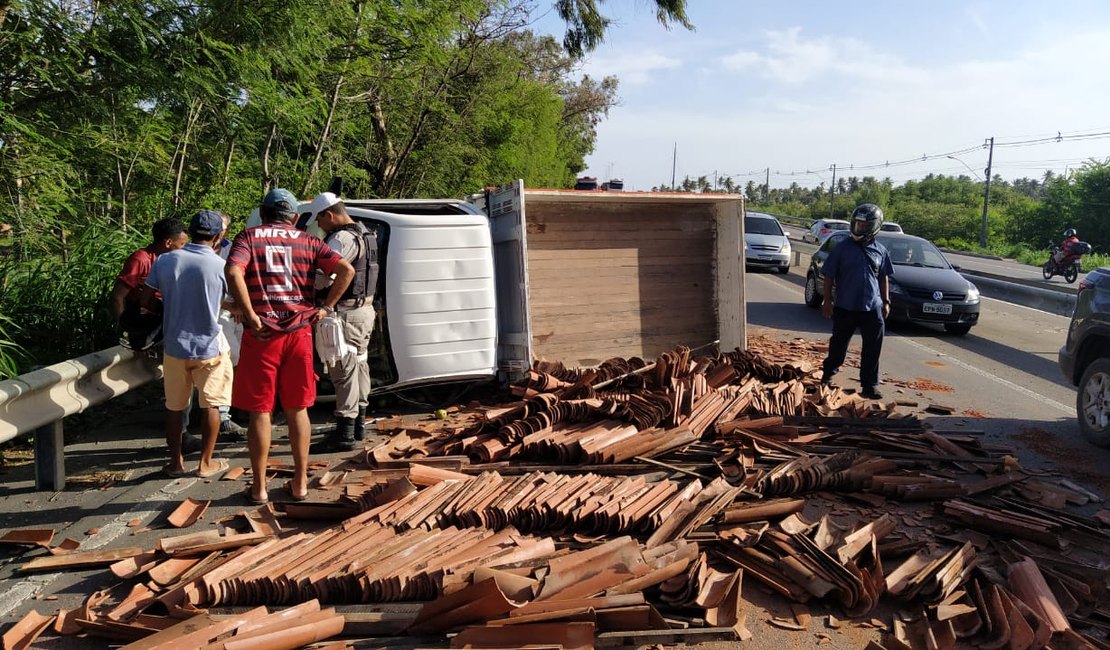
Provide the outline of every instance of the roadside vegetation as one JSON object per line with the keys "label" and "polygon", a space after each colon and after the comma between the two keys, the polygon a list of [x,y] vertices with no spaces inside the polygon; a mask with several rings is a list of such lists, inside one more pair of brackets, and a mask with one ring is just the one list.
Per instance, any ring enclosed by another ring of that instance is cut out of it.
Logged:
{"label": "roadside vegetation", "polygon": [[[344,177],[347,197],[460,197],[492,184],[525,177],[531,186],[570,187],[594,146],[597,126],[617,100],[618,80],[577,75],[582,55],[600,44],[610,23],[596,0],[536,3],[523,0],[405,0],[369,3],[346,0],[241,3],[228,0],[123,0],[111,3],[61,3],[50,0],[0,1],[0,139],[0,351],[0,377],[16,368],[55,362],[112,343],[112,326],[103,302],[126,255],[146,242],[150,223],[212,207],[230,213],[238,230],[265,191],[279,185],[306,199],[327,188],[332,176]],[[653,7],[661,24],[689,27],[684,0],[658,0]],[[553,9],[567,26],[562,42],[529,29],[542,14]]]}
{"label": "roadside vegetation", "polygon": [[[856,205],[867,202],[879,204],[888,220],[899,223],[906,232],[932,240],[940,246],[955,250],[997,255],[1040,267],[1048,259],[1050,242],[1060,243],[1064,229],[1077,228],[1080,238],[1093,246],[1093,253],[1083,258],[1083,271],[1110,265],[1110,161],[1092,161],[1062,177],[1047,171],[1043,178],[1008,181],[997,175],[992,179],[988,216],[987,247],[978,245],[982,219],[983,183],[968,176],[931,175],[896,186],[888,179],[849,177],[839,179],[832,196],[832,218],[847,219]],[[828,187],[805,188],[795,183],[786,188],[768,188],[753,181],[741,187],[728,180],[715,190],[744,193],[749,209],[811,220],[830,217],[830,193]],[[706,179],[686,179],[677,190],[714,191]]]}

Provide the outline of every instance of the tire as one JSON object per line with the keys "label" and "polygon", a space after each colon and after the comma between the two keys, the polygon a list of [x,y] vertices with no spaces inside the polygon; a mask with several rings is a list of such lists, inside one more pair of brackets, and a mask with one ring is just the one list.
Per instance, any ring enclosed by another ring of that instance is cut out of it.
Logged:
{"label": "tire", "polygon": [[1076,405],[1079,427],[1086,440],[1099,447],[1110,448],[1110,358],[1099,358],[1090,364],[1083,373],[1078,386]]}
{"label": "tire", "polygon": [[1077,268],[1073,265],[1069,265],[1065,270],[1063,274],[1064,279],[1069,283],[1074,283],[1078,276],[1078,272]]}
{"label": "tire", "polygon": [[1052,278],[1054,274],[1054,265],[1051,259],[1045,263],[1042,268],[1043,277],[1047,280]]}
{"label": "tire", "polygon": [[972,326],[970,325],[954,323],[946,323],[944,326],[945,331],[950,334],[958,336],[966,335],[970,331]]}
{"label": "tire", "polygon": [[778,273],[782,274],[784,275],[789,273],[789,266],[778,267]]}
{"label": "tire", "polygon": [[820,306],[823,301],[823,297],[821,293],[817,288],[817,282],[814,274],[810,272],[807,276],[804,293],[805,304],[812,308],[816,308]]}

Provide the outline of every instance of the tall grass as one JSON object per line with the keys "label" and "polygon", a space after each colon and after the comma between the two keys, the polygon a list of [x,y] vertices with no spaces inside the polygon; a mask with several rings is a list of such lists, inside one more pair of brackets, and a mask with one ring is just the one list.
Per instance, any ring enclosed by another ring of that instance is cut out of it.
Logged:
{"label": "tall grass", "polygon": [[[1040,267],[1048,260],[1050,253],[1047,248],[1035,250],[1023,244],[994,244],[984,248],[975,243],[958,238],[942,238],[935,242],[938,246],[956,251],[995,255],[1030,265]],[[1092,253],[1081,258],[1081,272],[1088,272],[1100,267],[1110,267],[1110,254]]]}
{"label": "tall grass", "polygon": [[[9,360],[25,369],[28,364],[48,364],[82,355],[117,343],[114,320],[108,305],[108,296],[123,262],[131,252],[145,244],[146,236],[136,231],[94,224],[70,237],[67,250],[23,260],[11,255],[0,258],[0,312],[12,326],[0,334],[0,352],[7,351]],[[7,348],[1,342],[7,338]]]}
{"label": "tall grass", "polygon": [[6,316],[0,313],[0,380],[11,378],[21,373],[21,361],[25,356],[23,349],[15,340],[15,335],[19,332],[19,328]]}

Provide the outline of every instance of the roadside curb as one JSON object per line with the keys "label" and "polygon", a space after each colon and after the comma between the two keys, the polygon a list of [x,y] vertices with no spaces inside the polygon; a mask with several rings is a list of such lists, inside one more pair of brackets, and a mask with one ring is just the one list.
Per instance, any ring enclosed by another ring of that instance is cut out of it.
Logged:
{"label": "roadside curb", "polygon": [[1065,294],[1073,296],[1077,295],[1078,290],[1075,286],[1067,285],[1047,285],[1040,281],[1020,279],[975,270],[965,269],[961,269],[960,273],[965,276],[970,275],[979,278],[984,278],[1001,282],[1020,285],[1041,290]]}
{"label": "roadside curb", "polygon": [[1004,261],[1008,259],[1000,256],[978,253],[956,250],[943,247],[938,247],[942,252],[965,256],[998,261]]}
{"label": "roadside curb", "polygon": [[984,275],[968,273],[961,274],[977,286],[983,296],[1032,308],[1065,317],[1070,317],[1075,309],[1077,297],[1074,293],[1052,290],[1030,285],[1016,283],[1012,280],[1004,281]]}

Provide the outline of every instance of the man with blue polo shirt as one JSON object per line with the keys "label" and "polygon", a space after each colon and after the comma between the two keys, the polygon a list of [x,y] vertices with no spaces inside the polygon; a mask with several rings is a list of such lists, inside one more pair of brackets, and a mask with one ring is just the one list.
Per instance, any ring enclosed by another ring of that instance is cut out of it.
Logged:
{"label": "man with blue polo shirt", "polygon": [[879,362],[885,330],[885,320],[890,313],[889,277],[895,273],[888,252],[875,238],[883,222],[883,211],[875,204],[862,204],[855,209],[850,220],[850,237],[842,239],[830,252],[822,268],[824,277],[822,315],[833,320],[833,330],[827,357],[823,363],[822,383],[828,384],[844,362],[850,339],[857,329],[861,332],[862,344],[859,381],[862,387],[860,395],[868,399],[883,399],[877,388],[879,381]]}
{"label": "man with blue polo shirt", "polygon": [[183,412],[189,405],[192,392],[196,386],[203,415],[201,459],[196,474],[205,479],[228,469],[227,461],[212,458],[221,421],[218,407],[230,405],[233,374],[228,344],[222,335],[219,317],[222,301],[227,291],[223,261],[216,251],[224,225],[221,213],[211,210],[202,210],[193,217],[188,230],[191,241],[181,249],[159,256],[147,277],[144,298],[151,300],[155,290],[161,293],[163,305],[164,355],[163,368],[167,411],[166,438],[171,460],[162,470],[171,477],[184,476],[186,472],[181,447],[183,432]]}

